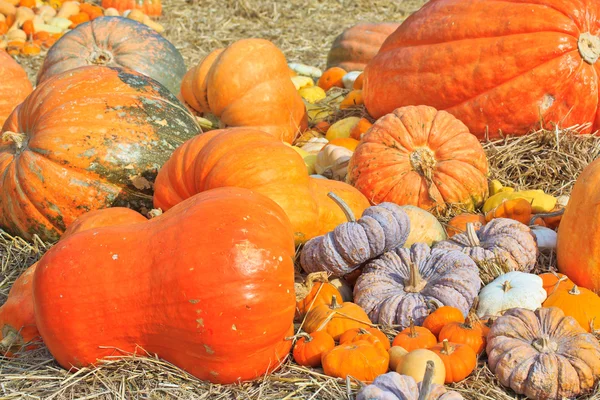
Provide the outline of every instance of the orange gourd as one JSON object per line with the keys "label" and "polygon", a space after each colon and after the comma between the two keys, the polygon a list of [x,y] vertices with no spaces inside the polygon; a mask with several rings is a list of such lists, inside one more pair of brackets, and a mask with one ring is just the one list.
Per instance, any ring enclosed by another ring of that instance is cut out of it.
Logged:
{"label": "orange gourd", "polygon": [[529,225],[532,215],[532,207],[530,202],[523,198],[518,198],[505,201],[495,208],[486,213],[485,220],[488,222],[495,218],[509,218],[520,222],[526,225]]}
{"label": "orange gourd", "polygon": [[324,91],[328,91],[330,88],[335,87],[343,88],[344,86],[342,79],[344,75],[346,75],[347,71],[339,67],[332,67],[323,72],[317,83],[317,86],[321,87]]}
{"label": "orange gourd", "polygon": [[365,118],[361,118],[357,123],[351,130],[350,133],[350,137],[357,140],[360,140],[365,133],[371,128],[372,124]]}
{"label": "orange gourd", "polygon": [[32,92],[33,88],[24,69],[10,56],[6,53],[0,50],[0,76],[4,77],[0,81],[0,129],[3,124],[15,107],[20,103]]}
{"label": "orange gourd", "polygon": [[411,318],[409,327],[406,328],[399,333],[394,339],[391,346],[399,346],[405,349],[409,352],[418,349],[427,349],[433,346],[437,343],[437,339],[434,334],[424,327],[416,326]]}
{"label": "orange gourd", "polygon": [[390,342],[387,336],[383,332],[376,328],[352,328],[343,333],[339,338],[339,344],[351,343],[360,340],[366,340],[372,343],[383,346],[386,350],[390,350]]}
{"label": "orange gourd", "polygon": [[481,325],[480,321],[473,322],[471,316],[468,316],[464,323],[456,322],[452,322],[444,326],[438,335],[440,341],[447,340],[453,343],[457,343],[470,346],[475,352],[476,354],[480,354],[485,349],[486,341],[486,335]]}
{"label": "orange gourd", "polygon": [[110,8],[114,8],[119,11],[120,14],[127,10],[139,9],[145,14],[149,16],[160,16],[162,13],[162,4],[161,0],[102,0],[101,4],[104,9]]}
{"label": "orange gourd", "polygon": [[35,32],[33,22],[32,20],[29,20],[24,22],[21,28],[28,36],[28,37],[34,34]]}
{"label": "orange gourd", "polygon": [[90,21],[90,15],[87,13],[83,12],[79,12],[79,13],[68,18],[72,22],[72,24],[69,29],[72,29],[81,24]]}
{"label": "orange gourd", "polygon": [[354,152],[359,143],[359,141],[355,139],[351,138],[336,138],[329,141],[329,143],[325,146],[330,145],[334,145],[343,147],[348,149]]}
{"label": "orange gourd", "polygon": [[300,338],[296,342],[293,349],[293,355],[295,362],[302,366],[317,367],[321,365],[321,359],[323,355],[331,350],[335,347],[335,341],[329,334],[323,331],[317,331],[310,334],[302,333],[300,334]]}
{"label": "orange gourd", "polygon": [[8,31],[9,27],[6,21],[0,21],[0,35],[4,35]]}
{"label": "orange gourd", "polygon": [[293,260],[295,251],[292,227],[283,210],[270,199],[247,189],[229,187],[212,190],[196,195],[148,222],[89,230],[64,239],[40,260],[34,278],[34,292],[36,323],[46,345],[58,363],[66,368],[88,367],[104,357],[116,355],[115,348],[130,353],[141,348],[174,364],[200,379],[218,383],[229,383],[254,379],[279,366],[291,348],[291,341],[285,338],[293,334],[293,318],[295,305]]}
{"label": "orange gourd", "polygon": [[339,108],[343,110],[344,109],[361,105],[365,102],[363,102],[362,90],[351,90],[353,91],[349,92],[339,105]]}
{"label": "orange gourd", "polygon": [[315,131],[319,132],[323,134],[326,134],[331,125],[329,122],[325,121],[319,121],[314,125],[312,129],[317,130]]}
{"label": "orange gourd", "polygon": [[472,373],[477,365],[477,355],[473,349],[469,346],[464,344],[452,343],[445,339],[440,343],[430,348],[430,350],[437,354],[444,363],[446,375],[445,382],[446,384],[459,382],[463,380]]}
{"label": "orange gourd", "polygon": [[423,327],[429,330],[433,334],[437,337],[444,326],[452,322],[464,323],[465,319],[463,313],[458,309],[454,307],[450,306],[443,306],[439,307],[435,306],[437,307],[427,316],[423,322]]}
{"label": "orange gourd", "polygon": [[332,295],[341,300],[342,296],[336,287],[329,283],[327,273],[319,272],[315,273],[312,273],[307,276],[304,282],[295,284],[296,302],[296,319],[301,319],[312,309],[320,305],[330,305],[331,303]]}
{"label": "orange gourd", "polygon": [[464,233],[467,231],[467,224],[472,223],[476,231],[478,230],[486,224],[486,218],[481,214],[465,213],[461,213],[450,220],[447,225],[446,230],[449,238],[455,235],[455,234]]}
{"label": "orange gourd", "polygon": [[362,72],[356,79],[353,84],[353,89],[356,90],[362,90],[364,81],[364,75]]}
{"label": "orange gourd", "polygon": [[585,331],[590,332],[600,331],[600,297],[590,290],[572,285],[570,290],[563,290],[559,289],[554,291],[543,303],[543,307],[557,307],[561,309],[565,315],[573,317]]}
{"label": "orange gourd", "polygon": [[322,360],[322,366],[326,375],[345,379],[349,375],[356,379],[365,382],[371,382],[378,376],[387,372],[389,365],[389,355],[387,351],[380,346],[375,346],[369,342],[365,341],[358,341],[347,344],[337,346],[329,352],[324,354]]}
{"label": "orange gourd", "polygon": [[569,279],[566,275],[558,273],[552,271],[552,272],[543,273],[539,275],[543,282],[543,287],[547,294],[549,296],[556,291],[561,290],[568,290],[572,289],[575,284]]}
{"label": "orange gourd", "polygon": [[342,334],[350,329],[357,328],[366,328],[371,325],[371,321],[363,309],[354,303],[346,302],[339,304],[335,295],[329,305],[321,305],[311,310],[306,316],[303,327],[304,330],[309,333],[322,330],[328,332],[335,340],[339,340]]}

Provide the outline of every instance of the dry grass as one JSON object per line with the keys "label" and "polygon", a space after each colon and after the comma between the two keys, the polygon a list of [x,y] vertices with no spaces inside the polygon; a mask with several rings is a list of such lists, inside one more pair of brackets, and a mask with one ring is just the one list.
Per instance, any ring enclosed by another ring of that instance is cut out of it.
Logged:
{"label": "dry grass", "polygon": [[[210,384],[197,380],[176,367],[152,356],[144,357],[129,355],[120,360],[107,360],[93,369],[87,369],[71,374],[59,367],[45,348],[22,354],[18,359],[0,359],[0,399],[272,399],[311,399],[336,400],[349,398],[346,382],[324,376],[321,371],[302,368],[289,361],[277,372],[252,383],[224,386]],[[163,0],[166,15],[159,20],[166,28],[165,36],[180,50],[189,68],[215,48],[226,46],[239,38],[258,37],[271,40],[282,49],[290,62],[299,62],[324,68],[328,49],[333,40],[343,29],[360,21],[400,21],[420,7],[426,0],[389,1],[385,0],[366,0],[325,2],[321,0],[274,2],[255,0]],[[567,131],[544,131],[522,138],[514,138],[485,143],[485,149],[490,161],[491,177],[518,188],[541,189],[556,195],[568,194],[581,169],[600,154],[600,139],[592,136],[577,136]],[[32,244],[0,232],[0,305],[4,302],[13,281],[29,265],[38,259],[51,245],[36,241]],[[503,389],[482,361],[474,374],[453,388],[459,391],[468,399],[487,400],[516,399],[515,395]],[[33,82],[43,57],[20,58]],[[538,260],[537,272],[555,268],[555,258],[553,253],[543,253]],[[337,113],[335,119],[350,115],[367,116],[363,108],[358,107]],[[441,219],[446,220],[460,210],[451,210]],[[597,389],[594,394],[584,399],[600,399]],[[355,394],[358,385],[353,383],[351,393]],[[390,337],[396,331],[388,330]]]}

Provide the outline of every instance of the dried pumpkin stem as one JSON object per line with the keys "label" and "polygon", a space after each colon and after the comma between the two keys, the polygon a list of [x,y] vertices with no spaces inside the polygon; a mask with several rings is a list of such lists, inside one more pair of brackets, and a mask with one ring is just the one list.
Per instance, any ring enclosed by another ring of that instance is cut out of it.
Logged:
{"label": "dried pumpkin stem", "polygon": [[421,386],[420,392],[417,400],[425,400],[429,399],[430,391],[431,393],[431,388],[432,380],[435,368],[433,361],[427,360],[426,367],[424,377]]}
{"label": "dried pumpkin stem", "polygon": [[442,343],[443,348],[441,352],[444,354],[449,355],[453,353],[454,351],[454,349],[450,344],[448,340],[449,339],[444,339]]}
{"label": "dried pumpkin stem", "polygon": [[428,182],[431,183],[433,175],[433,170],[436,164],[436,160],[433,152],[428,148],[424,147],[420,147],[411,152],[409,157],[412,169],[421,175],[425,177]]}
{"label": "dried pumpkin stem", "polygon": [[414,321],[412,317],[409,317],[409,337],[414,338],[416,338],[418,335],[415,328]]}
{"label": "dried pumpkin stem", "polygon": [[88,63],[96,65],[106,65],[112,62],[113,58],[112,54],[102,49],[98,48],[97,47],[90,55],[87,59]]}
{"label": "dried pumpkin stem", "polygon": [[568,293],[572,295],[580,295],[581,293],[577,286],[578,285],[574,285],[573,287]]}
{"label": "dried pumpkin stem", "polygon": [[349,222],[354,222],[357,220],[356,219],[353,212],[347,204],[338,196],[334,193],[329,191],[328,195],[342,210],[344,213],[346,217]]}
{"label": "dried pumpkin stem", "polygon": [[473,223],[467,223],[466,228],[466,234],[469,242],[472,247],[476,247],[480,246],[480,241],[478,237]]}
{"label": "dried pumpkin stem", "polygon": [[564,214],[566,208],[563,208],[557,211],[546,213],[541,213],[533,214],[532,217],[529,222],[529,225],[534,225],[536,219],[541,218],[548,218],[560,216]]}
{"label": "dried pumpkin stem", "polygon": [[550,339],[549,336],[545,335],[533,341],[532,345],[535,349],[541,353],[553,353],[557,351],[558,349],[558,344]]}
{"label": "dried pumpkin stem", "polygon": [[17,343],[19,342],[19,335],[15,332],[11,330],[6,335],[0,342],[0,351],[3,353],[7,351]]}
{"label": "dried pumpkin stem", "polygon": [[333,295],[332,298],[330,306],[331,309],[334,310],[341,308],[342,308],[342,306],[338,304],[337,300],[337,296]]}
{"label": "dried pumpkin stem", "polygon": [[415,264],[411,262],[410,265],[410,275],[408,280],[405,285],[404,292],[419,293],[427,284],[427,280],[423,279],[418,268]]}
{"label": "dried pumpkin stem", "polygon": [[509,291],[512,288],[510,284],[510,280],[509,282],[508,280],[504,282],[502,286],[503,290],[505,293]]}
{"label": "dried pumpkin stem", "polygon": [[597,62],[600,57],[600,37],[593,35],[589,32],[581,33],[578,40],[578,49],[580,54],[584,61],[589,64],[593,64]]}
{"label": "dried pumpkin stem", "polygon": [[16,150],[20,150],[25,147],[24,146],[26,139],[26,135],[23,133],[9,131],[5,131],[2,135],[2,141],[13,142],[14,146],[15,146]]}

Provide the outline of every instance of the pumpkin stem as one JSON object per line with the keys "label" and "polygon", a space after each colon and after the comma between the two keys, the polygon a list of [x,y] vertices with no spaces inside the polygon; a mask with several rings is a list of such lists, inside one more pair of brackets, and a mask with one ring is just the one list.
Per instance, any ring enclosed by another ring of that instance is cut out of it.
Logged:
{"label": "pumpkin stem", "polygon": [[0,351],[3,353],[7,352],[12,347],[19,342],[19,335],[11,329],[0,342]]}
{"label": "pumpkin stem", "polygon": [[409,317],[409,337],[414,338],[418,337],[418,333],[416,331],[414,323],[414,319],[411,317]]}
{"label": "pumpkin stem", "polygon": [[555,342],[550,340],[549,335],[545,335],[533,341],[532,345],[535,349],[541,353],[553,353],[557,351],[558,349],[558,344]]}
{"label": "pumpkin stem", "polygon": [[572,295],[580,295],[581,293],[577,286],[578,285],[574,285],[573,287],[568,293]]}
{"label": "pumpkin stem", "polygon": [[434,361],[428,360],[426,364],[426,367],[418,398],[418,400],[425,400],[429,399],[430,391],[431,393],[431,388],[432,380],[435,368]]}
{"label": "pumpkin stem", "polygon": [[296,336],[298,339],[303,338],[305,339],[305,343],[308,343],[312,341],[313,339],[313,337],[307,333],[305,332],[301,332],[296,335]]}
{"label": "pumpkin stem", "polygon": [[329,191],[328,195],[342,210],[344,213],[346,217],[349,222],[354,222],[357,220],[356,219],[353,212],[349,206],[338,196],[334,193]]}
{"label": "pumpkin stem", "polygon": [[584,33],[580,34],[578,41],[578,49],[580,54],[584,61],[589,64],[593,64],[597,62],[600,57],[600,37],[592,35],[589,31]]}
{"label": "pumpkin stem", "polygon": [[480,246],[480,241],[478,237],[475,229],[474,224],[469,222],[466,226],[466,234],[471,247],[476,247]]}
{"label": "pumpkin stem", "polygon": [[111,53],[99,48],[96,48],[90,55],[87,60],[90,64],[99,65],[106,65],[112,62],[113,61],[113,57]]}
{"label": "pumpkin stem", "polygon": [[425,147],[421,147],[416,149],[411,153],[409,157],[412,169],[421,175],[425,177],[427,181],[431,183],[433,175],[433,170],[436,164],[436,160],[433,152],[429,149]]}
{"label": "pumpkin stem", "polygon": [[418,268],[412,261],[410,264],[410,275],[408,281],[406,282],[404,290],[406,292],[419,293],[427,284],[427,280],[423,279]]}
{"label": "pumpkin stem", "polygon": [[343,307],[337,302],[337,296],[333,295],[332,294],[332,298],[331,302],[330,307],[332,310],[338,309]]}
{"label": "pumpkin stem", "polygon": [[557,217],[563,215],[566,209],[567,208],[563,208],[557,211],[546,213],[539,213],[533,214],[533,215],[529,222],[529,226],[534,225],[536,219],[541,218],[546,218]]}
{"label": "pumpkin stem", "polygon": [[503,290],[505,293],[509,291],[512,288],[509,281],[508,280],[504,282],[502,286]]}
{"label": "pumpkin stem", "polygon": [[1,140],[2,138],[2,141],[12,142],[13,143],[15,148],[18,152],[24,148],[25,146],[26,139],[26,135],[23,133],[13,132],[9,131],[5,131],[2,135]]}
{"label": "pumpkin stem", "polygon": [[426,303],[426,305],[428,309],[430,314],[436,311],[440,306],[436,301],[432,300],[428,300]]}
{"label": "pumpkin stem", "polygon": [[450,344],[448,340],[449,339],[444,339],[442,343],[443,346],[442,353],[448,355],[452,354],[454,351],[454,349]]}

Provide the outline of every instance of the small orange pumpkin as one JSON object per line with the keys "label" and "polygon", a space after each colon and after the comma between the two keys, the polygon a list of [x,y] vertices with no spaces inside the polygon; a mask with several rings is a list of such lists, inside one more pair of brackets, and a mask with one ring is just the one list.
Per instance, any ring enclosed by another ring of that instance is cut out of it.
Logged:
{"label": "small orange pumpkin", "polygon": [[364,134],[371,128],[372,124],[370,121],[365,118],[361,118],[353,128],[351,129],[350,133],[350,137],[354,139],[359,140],[361,139],[363,134]]}
{"label": "small orange pumpkin", "polygon": [[450,306],[443,306],[438,308],[435,304],[435,309],[427,316],[423,322],[423,327],[429,330],[433,334],[437,337],[444,326],[452,322],[464,323],[465,319],[463,313],[458,309],[454,307]]}
{"label": "small orange pumpkin", "polygon": [[488,222],[495,218],[509,218],[520,222],[528,226],[532,216],[532,207],[530,202],[522,197],[505,201],[495,208],[486,213],[485,220]]}
{"label": "small orange pumpkin", "polygon": [[308,275],[303,283],[295,282],[296,304],[296,319],[301,319],[312,309],[320,305],[330,306],[332,297],[335,296],[341,300],[342,296],[335,286],[329,283],[327,272],[316,272]]}
{"label": "small orange pumpkin", "polygon": [[470,315],[466,318],[464,323],[456,322],[452,322],[443,327],[439,334],[439,341],[447,340],[453,343],[464,344],[470,346],[479,355],[485,348],[486,342],[483,330],[480,323],[473,323],[471,318],[474,318]]}
{"label": "small orange pumpkin", "polygon": [[325,146],[330,145],[335,145],[343,147],[349,150],[354,151],[358,145],[359,141],[355,139],[351,138],[336,138],[329,141],[329,143]]}
{"label": "small orange pumpkin", "polygon": [[395,337],[391,346],[399,346],[410,352],[417,349],[427,349],[433,346],[438,342],[434,334],[424,327],[415,326],[411,317],[409,327],[406,328]]}
{"label": "small orange pumpkin", "polygon": [[344,75],[348,72],[339,67],[332,67],[323,72],[316,85],[327,91],[333,87],[338,87],[343,88],[344,86],[342,79]]}
{"label": "small orange pumpkin", "polygon": [[387,350],[391,349],[390,342],[387,336],[383,332],[376,328],[353,328],[348,330],[341,335],[339,339],[339,343],[342,344],[351,343],[360,340],[366,340],[372,343],[383,346]]}
{"label": "small orange pumpkin", "polygon": [[543,287],[546,292],[548,297],[553,293],[558,290],[570,290],[575,285],[566,275],[558,273],[551,271],[538,275],[541,279],[542,277]]}
{"label": "small orange pumpkin", "polygon": [[362,94],[362,90],[352,90],[352,91],[348,93],[344,99],[342,101],[339,106],[340,109],[346,109],[352,107],[358,106],[364,104]]}
{"label": "small orange pumpkin", "polygon": [[544,302],[542,307],[556,307],[561,309],[565,315],[573,317],[586,332],[594,332],[600,330],[600,297],[590,290],[573,284],[571,290],[555,290]]}
{"label": "small orange pumpkin", "polygon": [[446,375],[445,383],[455,383],[461,381],[471,374],[477,364],[477,355],[473,349],[469,346],[464,344],[452,343],[446,339],[429,349],[440,357],[444,363]]}
{"label": "small orange pumpkin", "polygon": [[475,230],[478,230],[486,224],[486,218],[481,214],[465,213],[461,213],[450,220],[447,225],[446,230],[449,238],[457,234],[466,232],[468,223],[473,223]]}
{"label": "small orange pumpkin", "polygon": [[335,340],[339,339],[341,335],[349,329],[356,328],[366,328],[371,325],[371,321],[366,313],[361,307],[354,303],[346,302],[339,304],[336,296],[332,296],[331,305],[321,305],[314,308],[306,314],[304,325],[304,330],[309,333],[320,330],[328,332]]}
{"label": "small orange pumpkin", "polygon": [[335,342],[329,334],[323,331],[317,331],[310,334],[304,333],[299,334],[300,337],[294,346],[293,353],[294,360],[301,366],[317,367],[321,365],[321,359],[323,355],[331,350],[335,347]]}
{"label": "small orange pumpkin", "polygon": [[365,382],[371,382],[378,376],[387,372],[389,365],[389,353],[380,346],[375,346],[367,341],[357,341],[352,343],[337,346],[322,357],[322,366],[326,375],[345,379],[349,375],[356,379]]}
{"label": "small orange pumpkin", "polygon": [[353,84],[353,89],[356,90],[362,90],[364,81],[364,74],[362,73],[359,75],[358,75]]}

